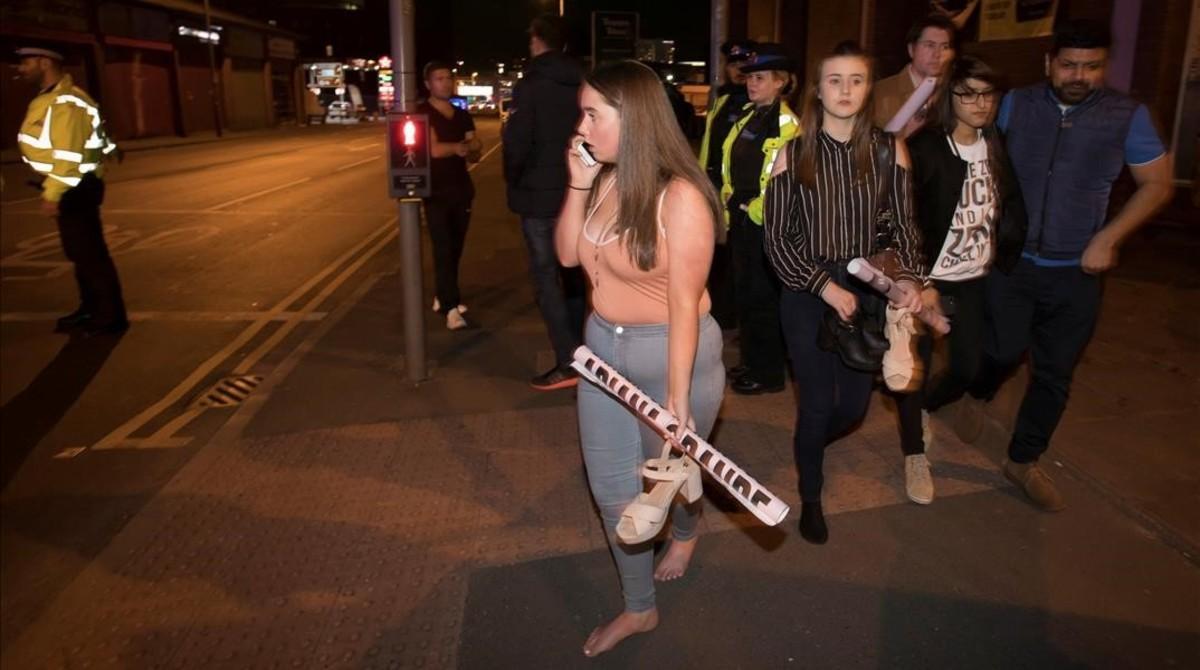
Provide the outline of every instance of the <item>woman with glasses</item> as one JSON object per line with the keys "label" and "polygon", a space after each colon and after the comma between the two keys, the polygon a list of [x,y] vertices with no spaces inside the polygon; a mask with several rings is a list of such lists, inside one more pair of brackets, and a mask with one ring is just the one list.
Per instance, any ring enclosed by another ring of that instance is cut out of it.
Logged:
{"label": "woman with glasses", "polygon": [[[818,347],[818,333],[828,309],[845,322],[851,322],[862,303],[879,295],[848,277],[845,266],[851,259],[872,254],[894,244],[898,283],[906,288],[907,298],[898,306],[918,313],[922,308],[920,288],[923,274],[919,236],[911,217],[909,159],[905,146],[872,124],[872,61],[854,42],[844,42],[817,64],[813,85],[806,91],[800,135],[780,151],[765,193],[765,251],[784,288],[780,301],[781,317],[797,390],[798,409],[793,444],[799,474],[802,505],[799,527],[801,535],[810,543],[823,544],[829,537],[821,505],[824,448],[859,423],[866,413],[875,374],[850,368],[836,353]],[[890,243],[881,242],[878,222],[891,216]]]}
{"label": "woman with glasses", "polygon": [[[933,484],[924,454],[931,436],[928,413],[960,398],[974,378],[981,360],[984,331],[984,278],[992,267],[1008,273],[1015,265],[1023,248],[1027,221],[1016,177],[994,124],[999,94],[996,74],[980,59],[964,55],[954,64],[936,114],[936,120],[908,140],[913,166],[913,179],[916,214],[933,285],[923,297],[928,308],[939,302],[953,323],[948,339],[948,367],[937,380],[928,380],[915,392],[898,396],[901,442],[906,458],[907,494],[912,501],[926,505],[934,499]],[[928,372],[933,338],[925,333],[917,342]]]}

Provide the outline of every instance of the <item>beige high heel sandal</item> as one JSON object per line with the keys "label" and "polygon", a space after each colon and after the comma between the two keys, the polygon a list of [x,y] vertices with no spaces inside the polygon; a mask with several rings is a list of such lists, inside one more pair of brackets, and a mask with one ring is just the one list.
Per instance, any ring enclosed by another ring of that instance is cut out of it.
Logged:
{"label": "beige high heel sandal", "polygon": [[616,528],[617,537],[625,544],[638,544],[654,538],[662,529],[671,505],[677,493],[682,493],[686,501],[690,503],[699,499],[703,492],[700,468],[690,457],[670,458],[670,443],[665,441],[661,458],[647,460],[642,467],[642,476],[657,482],[649,493],[641,493],[626,507]]}

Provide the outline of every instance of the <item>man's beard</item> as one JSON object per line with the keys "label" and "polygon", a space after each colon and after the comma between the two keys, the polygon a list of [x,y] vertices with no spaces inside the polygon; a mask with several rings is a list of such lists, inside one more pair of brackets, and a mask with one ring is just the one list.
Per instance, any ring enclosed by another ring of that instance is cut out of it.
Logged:
{"label": "man's beard", "polygon": [[1083,84],[1068,84],[1053,87],[1056,96],[1060,102],[1070,105],[1078,104],[1088,97],[1094,89],[1089,85],[1085,83]]}

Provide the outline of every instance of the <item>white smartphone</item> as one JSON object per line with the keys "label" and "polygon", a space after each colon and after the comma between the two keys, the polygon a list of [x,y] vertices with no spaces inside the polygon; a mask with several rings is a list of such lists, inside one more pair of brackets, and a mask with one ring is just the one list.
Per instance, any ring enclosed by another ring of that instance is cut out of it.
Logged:
{"label": "white smartphone", "polygon": [[580,143],[577,147],[577,151],[579,152],[580,158],[584,165],[588,167],[593,167],[599,163],[596,160],[589,151],[586,143]]}

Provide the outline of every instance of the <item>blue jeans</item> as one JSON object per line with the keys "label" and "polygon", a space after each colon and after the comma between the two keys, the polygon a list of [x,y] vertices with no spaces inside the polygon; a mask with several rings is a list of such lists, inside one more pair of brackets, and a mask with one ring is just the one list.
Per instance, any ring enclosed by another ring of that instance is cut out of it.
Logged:
{"label": "blue jeans", "polygon": [[522,230],[529,256],[530,272],[534,287],[536,302],[541,312],[555,355],[557,364],[561,367],[569,366],[574,350],[581,344],[585,305],[585,291],[582,273],[579,268],[563,268],[558,260],[554,241],[556,218],[525,218],[521,219]]}
{"label": "blue jeans", "polygon": [[[639,612],[655,607],[652,541],[632,546],[618,542],[615,529],[625,508],[644,489],[641,468],[645,459],[659,457],[664,439],[606,393],[589,382],[580,382],[578,389],[578,414],[583,456],[592,495],[598,507],[619,574],[626,610]],[[592,351],[661,405],[666,406],[667,360],[667,325],[617,326],[594,314],[587,322],[586,343]],[[707,438],[715,422],[724,391],[725,373],[721,355],[723,342],[720,327],[711,316],[702,315],[691,385],[690,402],[696,433]],[[675,503],[671,515],[673,539],[685,541],[695,536],[701,501],[688,505]]]}

